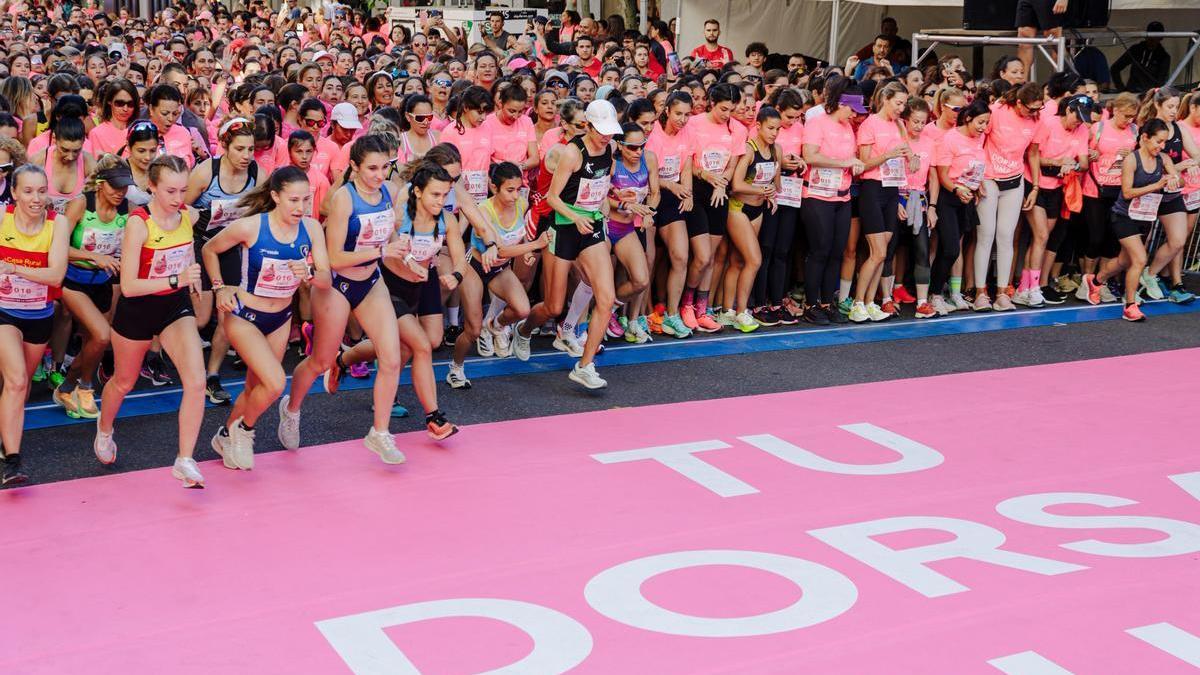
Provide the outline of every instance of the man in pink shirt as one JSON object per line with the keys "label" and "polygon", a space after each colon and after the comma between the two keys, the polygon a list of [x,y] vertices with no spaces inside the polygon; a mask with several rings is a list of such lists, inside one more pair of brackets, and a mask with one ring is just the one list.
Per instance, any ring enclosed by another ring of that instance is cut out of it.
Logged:
{"label": "man in pink shirt", "polygon": [[734,60],[733,52],[727,47],[718,44],[720,33],[720,23],[715,19],[707,19],[704,24],[704,30],[705,44],[698,46],[691,52],[691,56],[695,59],[707,61],[707,68],[719,70],[726,64]]}

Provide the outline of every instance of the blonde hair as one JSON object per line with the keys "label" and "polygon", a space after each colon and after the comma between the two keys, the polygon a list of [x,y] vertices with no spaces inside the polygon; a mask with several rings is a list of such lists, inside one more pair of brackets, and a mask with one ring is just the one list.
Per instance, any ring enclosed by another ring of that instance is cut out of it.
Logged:
{"label": "blonde hair", "polygon": [[0,137],[0,151],[7,152],[14,167],[23,165],[29,161],[25,147],[16,139],[5,137]]}
{"label": "blonde hair", "polygon": [[872,111],[878,112],[882,104],[898,95],[903,94],[907,95],[908,91],[906,86],[900,82],[896,81],[892,81],[882,86],[877,87],[872,97],[871,106]]}

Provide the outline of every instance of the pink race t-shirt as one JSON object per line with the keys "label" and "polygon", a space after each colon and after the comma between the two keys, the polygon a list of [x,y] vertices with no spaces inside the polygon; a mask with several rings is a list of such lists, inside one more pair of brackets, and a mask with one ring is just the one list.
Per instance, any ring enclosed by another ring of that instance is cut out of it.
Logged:
{"label": "pink race t-shirt", "polygon": [[648,139],[646,146],[655,156],[657,160],[659,180],[678,182],[681,178],[684,163],[691,154],[692,141],[689,135],[690,123],[682,128],[673,136],[667,134],[663,129],[660,123],[656,122]]}
{"label": "pink race t-shirt", "polygon": [[1026,150],[1033,141],[1038,125],[1036,120],[1024,117],[1012,107],[998,102],[991,107],[992,112],[984,144],[988,159],[985,169],[985,178],[995,180],[1009,179],[1022,174],[1025,167],[1025,158]]}
{"label": "pink race t-shirt", "polygon": [[[1044,158],[1067,160],[1078,156],[1087,146],[1088,141],[1086,125],[1080,124],[1073,132],[1067,132],[1062,123],[1063,117],[1055,115],[1043,115],[1039,123],[1033,141],[1039,145],[1040,156]],[[1043,189],[1056,189],[1062,185],[1062,178],[1055,176],[1040,175],[1038,179],[1038,186]]]}
{"label": "pink race t-shirt", "polygon": [[933,138],[922,133],[917,139],[909,138],[909,145],[920,161],[917,171],[908,173],[907,189],[924,192],[928,190],[928,177],[932,167],[936,149],[936,145]]}
{"label": "pink race t-shirt", "polygon": [[[804,145],[817,145],[818,152],[826,157],[837,160],[850,160],[856,155],[857,147],[854,130],[849,122],[838,122],[829,115],[820,115],[807,122],[805,129]],[[828,201],[848,201],[852,173],[850,168],[822,167],[808,166],[805,178],[804,198],[813,198]]]}
{"label": "pink race t-shirt", "polygon": [[983,137],[970,138],[958,128],[944,133],[940,140],[936,142],[933,164],[939,167],[944,166],[948,167],[948,176],[952,182],[962,185],[972,190],[978,189],[982,181],[986,166],[986,157],[983,147]]}
{"label": "pink race t-shirt", "polygon": [[733,159],[745,153],[746,129],[741,125],[732,121],[726,125],[717,124],[707,115],[693,116],[687,123],[687,133],[691,141],[691,152],[694,165],[715,174],[723,173],[728,167]]}
{"label": "pink race t-shirt", "polygon": [[[866,118],[859,127],[857,133],[857,142],[859,146],[871,145],[869,159],[877,158],[905,143],[898,121],[889,121],[877,112]],[[865,171],[861,176],[863,180],[882,180],[884,164]],[[885,162],[893,169],[899,169],[900,175],[907,172],[903,165],[907,162],[902,156]]]}
{"label": "pink race t-shirt", "polygon": [[798,120],[789,127],[785,127],[781,126],[776,142],[783,154],[793,154],[797,156],[802,156],[802,146],[804,138],[804,125]]}
{"label": "pink race t-shirt", "polygon": [[556,126],[551,128],[544,133],[539,141],[538,147],[539,157],[543,162],[550,149],[562,142],[563,134],[561,127]]}
{"label": "pink race t-shirt", "polygon": [[258,164],[260,177],[264,180],[278,167],[286,166],[290,164],[290,157],[287,150],[286,143],[283,139],[276,137],[274,145],[268,149],[260,151],[256,150],[254,154],[254,161]]}
{"label": "pink race t-shirt", "polygon": [[463,127],[461,132],[457,125],[451,124],[441,134],[441,141],[454,145],[459,151],[462,157],[462,173],[463,185],[477,202],[481,202],[488,197],[488,173],[494,149],[491,135],[481,126],[471,128]]}
{"label": "pink race t-shirt", "polygon": [[1092,165],[1084,181],[1083,192],[1084,196],[1095,198],[1099,196],[1098,186],[1115,187],[1121,184],[1122,165],[1118,163],[1119,153],[1123,150],[1133,150],[1136,145],[1136,132],[1132,123],[1124,129],[1120,129],[1109,119],[1099,123],[1097,133],[1090,135],[1089,147],[1097,151],[1098,157]]}
{"label": "pink race t-shirt", "polygon": [[339,153],[340,148],[336,143],[329,138],[324,136],[320,136],[316,138],[316,143],[310,167],[325,176],[328,180],[332,180],[333,175],[331,169],[332,163]]}
{"label": "pink race t-shirt", "polygon": [[[31,157],[50,146],[50,132],[47,131],[40,134],[30,141],[27,152],[27,155]],[[94,146],[89,136],[84,141],[82,148],[83,152],[87,152],[95,157],[96,153],[93,150]]]}
{"label": "pink race t-shirt", "polygon": [[329,179],[318,169],[315,164],[311,164],[307,172],[308,180],[313,193],[313,199],[311,217],[320,222],[323,220],[320,214],[320,207],[327,195],[331,187]]}
{"label": "pink race t-shirt", "polygon": [[529,157],[528,144],[537,142],[536,134],[532,120],[526,115],[521,113],[512,124],[505,124],[495,112],[487,116],[481,126],[491,137],[492,147],[492,162],[508,161],[523,167]]}
{"label": "pink race t-shirt", "polygon": [[[1186,170],[1182,173],[1184,180],[1184,185],[1182,191],[1188,204],[1188,210],[1193,211],[1197,206],[1195,197],[1188,197],[1200,191],[1200,171],[1194,168]],[[1191,138],[1194,143],[1200,140],[1200,127],[1194,125],[1186,120],[1178,122],[1179,128]],[[1192,159],[1185,150],[1182,155],[1185,160]]]}
{"label": "pink race t-shirt", "polygon": [[932,142],[936,144],[948,130],[938,127],[935,122],[931,121],[922,131],[922,138],[928,137]]}
{"label": "pink race t-shirt", "polygon": [[87,137],[96,156],[108,153],[116,154],[126,147],[127,139],[127,129],[118,129],[109,120],[94,127]]}
{"label": "pink race t-shirt", "polygon": [[163,137],[163,143],[166,154],[177,156],[185,160],[190,169],[194,165],[195,159],[192,150],[192,138],[190,132],[180,124],[175,124],[170,127]]}

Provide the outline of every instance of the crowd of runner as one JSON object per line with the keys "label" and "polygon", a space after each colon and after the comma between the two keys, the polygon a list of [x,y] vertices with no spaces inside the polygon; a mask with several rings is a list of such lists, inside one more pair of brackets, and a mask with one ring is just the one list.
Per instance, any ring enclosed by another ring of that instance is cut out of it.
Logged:
{"label": "crowd of runner", "polygon": [[[605,340],[635,343],[801,323],[819,326],[1042,307],[1070,301],[1123,303],[1125,320],[1142,321],[1141,297],[1191,302],[1182,280],[1182,254],[1200,211],[1200,96],[1166,88],[1100,99],[1095,84],[1067,71],[1028,83],[1023,60],[1006,56],[988,79],[972,80],[953,54],[916,69],[891,62],[896,38],[882,34],[871,51],[839,68],[751,43],[742,61],[719,43],[719,23],[704,24],[705,45],[677,53],[670,24],[651,20],[647,34],[566,12],[511,35],[497,14],[476,43],[433,12],[414,32],[337,4],[273,12],[256,0],[242,12],[207,3],[178,5],[147,20],[47,2],[6,2],[0,32],[0,393],[4,485],[28,481],[20,459],[25,404],[32,383],[48,385],[67,416],[97,420],[93,452],[104,465],[117,461],[115,422],[124,399],[140,380],[182,387],[174,477],[190,488],[205,484],[193,456],[206,400],[230,409],[210,443],[228,469],[252,469],[257,428],[268,410],[278,409],[277,437],[286,449],[301,447],[301,410],[318,378],[332,395],[345,377],[367,377],[373,366],[373,423],[363,442],[387,464],[405,461],[389,428],[401,372],[406,364],[431,437],[442,440],[459,431],[440,407],[432,354],[446,348],[451,362],[446,381],[453,390],[469,389],[468,355],[529,360],[535,335],[578,359],[568,378],[588,390],[606,387],[594,364]],[[245,367],[245,389],[232,401],[219,375],[232,358]],[[283,364],[289,348],[302,357],[289,376]]]}

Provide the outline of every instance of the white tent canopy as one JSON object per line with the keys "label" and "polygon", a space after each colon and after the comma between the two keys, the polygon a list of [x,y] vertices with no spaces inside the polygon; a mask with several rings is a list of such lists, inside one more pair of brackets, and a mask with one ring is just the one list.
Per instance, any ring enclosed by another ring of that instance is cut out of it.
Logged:
{"label": "white tent canopy", "polygon": [[[740,59],[747,44],[754,41],[764,41],[773,52],[799,52],[841,63],[852,53],[871,41],[878,32],[880,21],[885,15],[897,18],[902,36],[961,27],[963,0],[663,0],[660,4],[663,17],[680,17],[678,48],[684,55],[703,42],[702,32],[704,19],[715,18],[722,24],[722,44],[729,46]],[[1167,31],[1189,31],[1200,29],[1200,0],[1112,0],[1110,25],[1128,30],[1144,30],[1148,21],[1156,19],[1163,22]],[[1186,51],[1186,40],[1167,40],[1163,44],[1176,64]],[[990,47],[985,50],[985,63],[990,63],[1004,53],[1014,52],[1014,47]],[[1101,47],[1111,61],[1119,57],[1124,49],[1118,47]],[[970,47],[942,47],[940,53],[957,52],[969,56]]]}

